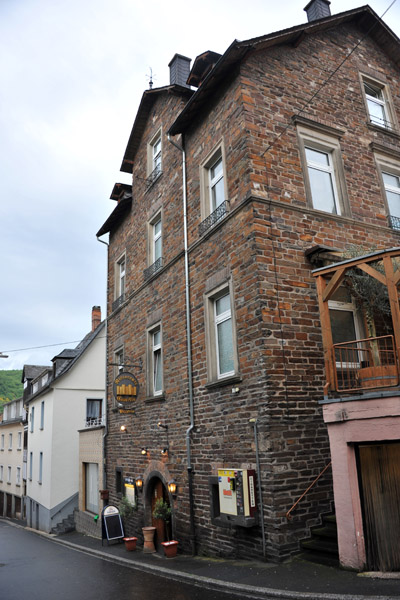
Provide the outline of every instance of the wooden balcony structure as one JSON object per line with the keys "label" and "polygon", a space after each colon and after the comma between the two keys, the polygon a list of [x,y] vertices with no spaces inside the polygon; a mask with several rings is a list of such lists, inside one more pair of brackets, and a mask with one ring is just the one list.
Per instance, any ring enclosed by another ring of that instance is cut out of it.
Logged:
{"label": "wooden balcony structure", "polygon": [[[316,280],[322,331],[325,367],[327,380],[323,390],[326,398],[329,392],[346,393],[363,390],[399,385],[400,314],[398,288],[400,281],[400,260],[400,247],[384,250],[349,259],[317,269],[312,272]],[[387,288],[392,326],[392,335],[366,337],[366,338],[338,344],[334,344],[331,324],[329,302],[344,280],[350,269],[356,269],[377,280]]]}

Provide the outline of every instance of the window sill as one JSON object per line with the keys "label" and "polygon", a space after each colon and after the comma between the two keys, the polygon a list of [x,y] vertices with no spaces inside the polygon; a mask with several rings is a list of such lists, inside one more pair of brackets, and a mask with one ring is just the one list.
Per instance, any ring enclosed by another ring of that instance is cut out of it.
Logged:
{"label": "window sill", "polygon": [[400,134],[397,129],[385,127],[385,126],[376,125],[376,124],[369,122],[367,122],[367,127],[373,131],[378,132],[385,133],[394,138],[397,140],[400,140]]}
{"label": "window sill", "polygon": [[211,390],[214,389],[223,387],[227,385],[233,385],[231,384],[242,382],[242,377],[238,374],[234,374],[236,375],[229,376],[225,378],[213,381],[211,381],[205,385],[206,388]]}
{"label": "window sill", "polygon": [[145,399],[145,403],[152,404],[150,403],[155,403],[161,401],[165,401],[165,393],[162,393],[162,394],[154,396],[147,396]]}

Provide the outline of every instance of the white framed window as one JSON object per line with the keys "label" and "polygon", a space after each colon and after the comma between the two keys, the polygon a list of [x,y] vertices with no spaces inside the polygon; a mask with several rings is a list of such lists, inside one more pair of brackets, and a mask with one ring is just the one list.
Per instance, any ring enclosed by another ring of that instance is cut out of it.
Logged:
{"label": "white framed window", "polygon": [[163,363],[162,340],[162,332],[161,325],[159,324],[150,329],[148,332],[148,371],[147,375],[148,385],[148,394],[151,396],[159,396],[163,394]]}
{"label": "white framed window", "polygon": [[124,366],[124,348],[122,347],[118,347],[114,352],[114,362],[113,360],[114,365],[113,369],[114,373],[114,379],[119,373],[119,372],[123,370]]}
{"label": "white framed window", "polygon": [[0,465],[0,481],[3,481],[4,473],[4,469],[3,465]]}
{"label": "white framed window", "polygon": [[388,208],[390,215],[400,218],[400,177],[398,174],[382,171],[382,176]]}
{"label": "white framed window", "polygon": [[35,408],[33,405],[31,409],[30,420],[30,432],[33,433],[34,431],[34,422],[35,412]]}
{"label": "white framed window", "polygon": [[3,450],[4,452],[5,444],[5,435],[3,434],[1,434],[0,443],[0,450]]}
{"label": "white framed window", "polygon": [[18,434],[17,446],[17,450],[21,450],[22,449],[23,439],[23,435],[22,431],[19,431]]}
{"label": "white framed window", "polygon": [[238,363],[236,337],[235,324],[233,314],[232,290],[230,284],[225,284],[213,291],[205,297],[205,310],[207,338],[207,354],[208,376],[209,382],[216,382],[234,376],[238,374]]}
{"label": "white framed window", "polygon": [[157,219],[152,225],[152,250],[153,258],[152,262],[156,262],[158,260],[162,257],[162,224],[161,215]]}
{"label": "white framed window", "polygon": [[16,485],[19,486],[21,485],[21,467],[17,467],[16,470]]}
{"label": "white framed window", "polygon": [[44,386],[45,386],[48,381],[48,378],[49,376],[47,372],[42,378],[41,381],[41,385]]}
{"label": "white framed window", "polygon": [[43,430],[44,428],[44,412],[45,407],[44,405],[44,401],[42,401],[41,404],[40,425],[40,429]]}
{"label": "white framed window", "polygon": [[12,480],[12,467],[10,466],[8,466],[7,471],[7,483],[10,484]]}
{"label": "white framed window", "polygon": [[116,262],[115,269],[115,299],[119,298],[124,297],[125,292],[126,274],[126,257],[124,253]]}
{"label": "white framed window", "polygon": [[203,222],[206,220],[210,222],[210,226],[221,220],[227,211],[227,202],[228,196],[227,192],[226,163],[223,143],[221,142],[206,158],[200,166],[200,189],[201,211],[201,218]]}
{"label": "white framed window", "polygon": [[[385,203],[386,210],[391,227],[399,232],[400,228],[400,153],[386,154],[379,152],[382,149],[376,145],[374,149],[379,150],[375,154],[375,158],[378,171],[380,175],[380,184]],[[382,148],[383,152],[386,149]]]}
{"label": "white framed window", "polygon": [[99,510],[99,494],[98,471],[98,463],[85,463],[85,510],[96,514]]}
{"label": "white framed window", "polygon": [[373,125],[387,129],[394,129],[396,124],[394,111],[393,111],[389,88],[385,83],[375,78],[360,74],[361,82],[364,99],[369,120],[369,122]]}
{"label": "white framed window", "polygon": [[100,425],[102,422],[102,411],[103,399],[87,399],[86,421],[88,425]]}
{"label": "white framed window", "polygon": [[33,383],[32,388],[32,393],[34,394],[38,391],[39,387],[39,385],[38,381],[37,381]]}
{"label": "white framed window", "polygon": [[13,442],[13,434],[11,433],[9,433],[9,441],[8,450],[12,450]]}
{"label": "white framed window", "polygon": [[32,482],[33,472],[33,452],[30,452],[29,455],[29,480],[31,480]]}
{"label": "white framed window", "polygon": [[39,455],[39,472],[38,483],[41,484],[42,484],[43,476],[43,452],[40,452]]}
{"label": "white framed window", "polygon": [[[297,129],[300,149],[300,154],[303,170],[307,202],[314,209],[337,215],[349,213],[349,208],[339,140],[331,134],[332,129],[321,126],[315,130],[299,125]],[[325,134],[324,129],[330,130]]]}
{"label": "white framed window", "polygon": [[151,140],[148,145],[147,160],[147,180],[150,188],[160,175],[161,175],[162,171],[162,131],[160,128]]}
{"label": "white framed window", "polygon": [[[347,287],[341,286],[336,291],[328,302],[331,326],[333,344],[338,344],[363,339],[364,335],[360,317],[353,299]],[[337,356],[338,361],[337,367],[347,367],[359,368],[361,357],[359,352],[349,350],[342,357]]]}

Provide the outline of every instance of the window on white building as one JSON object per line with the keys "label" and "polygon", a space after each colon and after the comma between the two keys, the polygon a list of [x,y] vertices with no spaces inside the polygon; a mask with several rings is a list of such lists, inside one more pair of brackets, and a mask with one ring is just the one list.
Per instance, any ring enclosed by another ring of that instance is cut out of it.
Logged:
{"label": "window on white building", "polygon": [[98,463],[85,463],[85,500],[86,510],[93,513],[98,513],[99,507],[99,493],[98,470]]}

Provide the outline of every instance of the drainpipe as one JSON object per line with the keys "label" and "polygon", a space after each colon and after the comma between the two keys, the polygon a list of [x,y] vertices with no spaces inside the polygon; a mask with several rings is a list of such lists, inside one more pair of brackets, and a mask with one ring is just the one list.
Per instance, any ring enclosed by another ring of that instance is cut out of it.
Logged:
{"label": "drainpipe", "polygon": [[187,464],[190,514],[190,539],[193,556],[196,554],[196,538],[194,514],[193,475],[193,468],[191,460],[191,434],[194,428],[194,406],[193,393],[192,370],[191,335],[190,300],[189,266],[188,255],[187,215],[187,192],[186,169],[186,155],[184,147],[184,139],[182,134],[182,146],[179,146],[171,137],[168,133],[168,141],[172,143],[182,154],[182,175],[183,197],[184,247],[185,285],[186,319],[187,341],[188,384],[189,397],[190,425],[186,432]]}
{"label": "drainpipe", "polygon": [[263,504],[261,484],[261,473],[259,455],[258,435],[257,424],[257,420],[258,419],[254,418],[249,420],[250,423],[253,424],[254,432],[254,436],[256,452],[256,464],[258,485],[259,499],[260,514],[262,535],[263,557],[266,560],[266,549],[265,528],[264,521]]}
{"label": "drainpipe", "polygon": [[[106,297],[106,305],[105,328],[106,347],[105,356],[105,393],[104,418],[104,422],[105,426],[103,436],[103,444],[102,442],[103,450],[103,489],[107,489],[106,457],[106,437],[108,434],[107,406],[107,393],[108,389],[107,380],[108,365],[107,362],[108,348],[107,346],[108,342],[107,338],[108,332],[107,302],[107,298]],[[107,274],[108,272],[108,265],[109,243],[106,242],[97,237],[96,239],[107,246]],[[107,286],[107,292],[108,290],[108,284]],[[108,281],[108,274],[107,279]]]}

